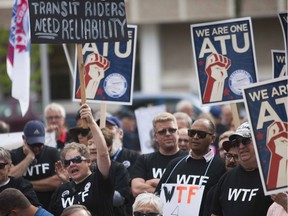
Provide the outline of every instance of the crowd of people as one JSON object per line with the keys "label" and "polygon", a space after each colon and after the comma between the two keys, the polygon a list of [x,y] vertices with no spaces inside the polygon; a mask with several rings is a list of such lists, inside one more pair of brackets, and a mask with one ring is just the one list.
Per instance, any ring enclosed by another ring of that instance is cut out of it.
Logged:
{"label": "crowd of people", "polygon": [[[263,191],[255,154],[250,125],[245,119],[240,126],[234,128],[231,110],[227,105],[211,107],[210,112],[201,114],[197,117],[193,112],[193,105],[188,101],[182,101],[177,104],[175,113],[161,112],[153,117],[153,143],[155,143],[155,153],[142,154],[138,136],[134,133],[136,119],[131,112],[117,116],[110,115],[106,117],[104,127],[100,127],[100,119],[96,119],[93,112],[88,104],[82,104],[75,116],[76,123],[75,127],[67,128],[65,122],[65,109],[60,104],[52,103],[46,106],[44,110],[45,122],[34,120],[27,122],[23,129],[23,143],[21,147],[11,150],[0,147],[0,215],[54,216],[158,216],[165,215],[174,198],[174,189],[179,191],[178,202],[181,196],[187,198],[185,210],[189,209],[192,215],[210,216],[217,215],[279,216],[287,215],[287,201],[288,193],[283,192],[270,196],[265,196]],[[0,122],[1,133],[9,133],[9,125]],[[181,211],[176,214],[181,215]]]}

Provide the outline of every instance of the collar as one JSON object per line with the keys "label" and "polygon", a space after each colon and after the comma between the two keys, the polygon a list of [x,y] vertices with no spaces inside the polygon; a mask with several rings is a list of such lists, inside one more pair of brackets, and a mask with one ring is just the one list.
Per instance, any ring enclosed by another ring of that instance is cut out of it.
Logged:
{"label": "collar", "polygon": [[60,138],[57,140],[60,141],[63,143],[67,142],[66,141],[66,137],[67,135],[65,129],[62,129],[61,132]]}
{"label": "collar", "polygon": [[1,187],[8,184],[10,181],[10,177],[8,177],[8,178],[5,182],[0,185],[0,187]]}
{"label": "collar", "polygon": [[[211,148],[210,148],[208,152],[208,154],[207,152],[204,156],[203,154],[203,157],[206,161],[207,164],[214,156],[214,154]],[[191,158],[193,159],[192,153],[191,155],[192,150],[190,150],[189,154],[186,159],[186,163],[188,159]]]}

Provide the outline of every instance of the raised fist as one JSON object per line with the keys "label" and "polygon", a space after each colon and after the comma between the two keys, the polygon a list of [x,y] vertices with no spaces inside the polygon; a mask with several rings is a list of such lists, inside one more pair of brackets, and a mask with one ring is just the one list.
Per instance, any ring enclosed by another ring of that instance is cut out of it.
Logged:
{"label": "raised fist", "polygon": [[223,55],[213,53],[208,56],[206,60],[205,71],[208,76],[203,98],[204,102],[208,102],[221,101],[223,96],[223,94],[224,82],[227,77],[228,76],[227,71],[231,65],[231,60]]}
{"label": "raised fist", "polygon": [[[92,53],[87,56],[87,57],[85,61],[84,68],[85,73],[84,74],[84,79],[86,95],[86,98],[90,99],[94,99],[100,82],[104,77],[104,72],[110,67],[110,63],[109,60],[97,53]],[[76,94],[77,97],[80,97],[80,86]]]}
{"label": "raised fist", "polygon": [[288,134],[288,123],[284,122],[274,121],[267,129],[267,146],[271,152],[270,165],[269,164],[268,177],[267,183],[269,189],[278,187],[282,187],[287,186],[287,164]]}

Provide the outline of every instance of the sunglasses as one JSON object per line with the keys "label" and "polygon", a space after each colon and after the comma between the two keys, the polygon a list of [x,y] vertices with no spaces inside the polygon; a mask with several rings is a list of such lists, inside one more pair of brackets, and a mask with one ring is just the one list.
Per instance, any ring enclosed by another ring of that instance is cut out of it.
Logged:
{"label": "sunglasses", "polygon": [[8,163],[0,163],[0,169],[4,169],[5,167]]}
{"label": "sunglasses", "polygon": [[206,132],[205,131],[201,131],[190,129],[188,129],[188,136],[190,137],[194,137],[197,133],[197,135],[200,139],[204,139],[207,135],[207,134],[212,135],[214,134]]}
{"label": "sunglasses", "polygon": [[156,133],[160,135],[162,135],[162,136],[167,134],[168,131],[170,135],[171,134],[174,134],[177,130],[177,128],[170,128],[166,129],[163,129],[157,132]]}
{"label": "sunglasses", "polygon": [[233,157],[234,161],[238,161],[239,159],[239,158],[237,154],[225,153],[224,156],[226,160],[231,160]]}
{"label": "sunglasses", "polygon": [[77,136],[81,134],[82,137],[84,137],[88,135],[90,131],[90,128],[86,128],[88,129],[79,129],[77,132]]}
{"label": "sunglasses", "polygon": [[237,138],[233,140],[232,139],[232,143],[233,147],[239,147],[240,146],[240,142],[241,143],[245,146],[251,143],[251,139],[249,138]]}
{"label": "sunglasses", "polygon": [[158,216],[159,214],[160,213],[153,212],[145,213],[137,211],[136,211],[132,214],[135,216]]}
{"label": "sunglasses", "polygon": [[86,161],[87,159],[85,157],[81,156],[76,156],[76,157],[66,160],[65,158],[64,163],[64,167],[68,167],[71,163],[71,162],[75,164],[78,164],[82,162],[82,161]]}
{"label": "sunglasses", "polygon": [[29,143],[27,144],[31,147],[29,148],[39,148],[43,146],[45,144],[40,143],[30,144]]}

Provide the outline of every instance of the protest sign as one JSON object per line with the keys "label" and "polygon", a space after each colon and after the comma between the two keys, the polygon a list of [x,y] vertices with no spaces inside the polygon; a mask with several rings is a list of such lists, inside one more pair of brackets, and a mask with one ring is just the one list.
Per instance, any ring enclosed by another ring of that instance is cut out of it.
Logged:
{"label": "protest sign", "polygon": [[[129,25],[128,28],[128,42],[122,42],[86,43],[82,43],[82,50],[84,73],[84,83],[87,102],[95,103],[103,101],[107,103],[128,105],[132,105],[132,100],[135,64],[137,32],[137,26]],[[79,72],[74,72],[73,101],[80,101],[81,97],[80,90],[80,83]]]}
{"label": "protest sign", "polygon": [[288,111],[287,103],[288,99],[287,92],[288,92],[287,77],[282,77],[273,80],[250,85],[249,87],[244,87],[243,92],[245,105],[252,131],[253,141],[259,169],[264,192],[266,195],[287,191],[288,187],[287,177],[288,175],[287,171],[288,125],[288,121],[287,117]]}
{"label": "protest sign", "polygon": [[195,185],[191,185],[171,183],[167,183],[162,185],[160,196],[161,199],[164,204],[163,211],[163,215],[170,215],[193,216],[198,216],[199,214],[200,208],[200,204],[201,204],[205,186]]}
{"label": "protest sign", "polygon": [[154,152],[153,141],[154,137],[154,132],[152,123],[154,116],[158,114],[158,113],[165,112],[166,110],[166,106],[164,105],[158,105],[160,106],[156,106],[142,107],[135,110],[135,114],[139,136],[141,151],[144,154]]}
{"label": "protest sign", "polygon": [[284,76],[287,76],[286,66],[286,62],[285,51],[277,50],[271,50],[272,58],[272,78],[276,78]]}
{"label": "protest sign", "polygon": [[220,104],[243,101],[242,88],[252,83],[257,82],[257,70],[252,25],[250,18],[240,18],[215,22],[191,25],[191,32],[192,46],[194,57],[196,75],[197,75],[201,104]]}
{"label": "protest sign", "polygon": [[32,43],[73,43],[115,41],[127,41],[127,25],[125,8],[125,4],[124,0],[84,0],[75,0],[71,1],[61,0],[29,0],[30,23],[31,27],[31,39]]}
{"label": "protest sign", "polygon": [[[279,13],[278,16],[282,29],[284,41],[284,43],[286,54],[286,63],[288,62],[288,54],[287,56],[288,48],[288,12],[282,12],[284,13]],[[288,71],[288,64],[286,64],[286,72]]]}

